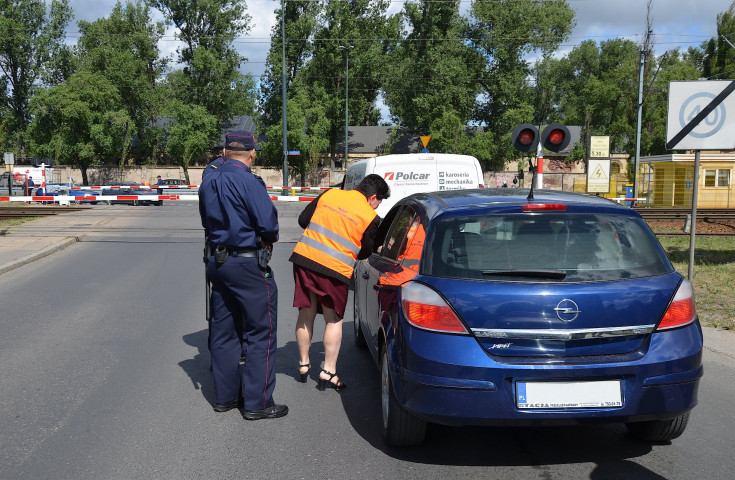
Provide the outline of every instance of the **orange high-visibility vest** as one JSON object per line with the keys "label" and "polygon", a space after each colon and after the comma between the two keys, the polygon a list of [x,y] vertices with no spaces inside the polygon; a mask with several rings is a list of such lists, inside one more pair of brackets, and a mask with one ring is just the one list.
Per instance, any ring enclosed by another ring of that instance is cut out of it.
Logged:
{"label": "orange high-visibility vest", "polygon": [[414,278],[417,274],[426,235],[423,227],[417,218],[408,231],[406,239],[407,247],[404,252],[400,253],[397,259],[400,263],[396,270],[380,273],[378,281],[381,285],[400,285]]}
{"label": "orange high-visibility vest", "polygon": [[352,277],[364,232],[377,215],[361,192],[353,190],[347,191],[335,189],[326,192],[320,197],[316,208],[308,226],[294,249],[294,253],[316,262],[348,279]]}

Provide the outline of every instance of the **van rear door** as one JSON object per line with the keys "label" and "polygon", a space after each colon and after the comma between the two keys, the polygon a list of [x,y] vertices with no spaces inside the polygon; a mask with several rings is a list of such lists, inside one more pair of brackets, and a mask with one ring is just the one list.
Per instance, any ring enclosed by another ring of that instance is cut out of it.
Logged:
{"label": "van rear door", "polygon": [[437,154],[437,166],[438,186],[437,190],[451,190],[481,188],[483,183],[483,175],[478,160],[472,156],[462,155]]}
{"label": "van rear door", "polygon": [[392,155],[375,158],[374,173],[382,177],[390,187],[391,195],[388,201],[383,201],[376,211],[380,217],[385,216],[390,208],[402,198],[418,192],[428,192],[438,190],[437,168],[436,157],[430,154],[414,154],[410,155]]}

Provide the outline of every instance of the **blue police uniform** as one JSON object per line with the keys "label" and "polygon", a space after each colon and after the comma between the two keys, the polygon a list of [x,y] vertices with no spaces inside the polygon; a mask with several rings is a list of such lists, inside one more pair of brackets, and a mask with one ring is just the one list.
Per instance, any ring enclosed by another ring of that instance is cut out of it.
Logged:
{"label": "blue police uniform", "polygon": [[219,156],[212,161],[206,166],[202,172],[202,183],[209,174],[218,168],[223,164],[225,160],[223,156]]}
{"label": "blue police uniform", "polygon": [[[228,249],[228,259],[219,265],[212,254],[207,262],[207,277],[212,285],[212,311],[210,347],[215,390],[215,403],[226,404],[237,400],[241,386],[245,411],[259,411],[275,406],[272,396],[275,385],[275,357],[277,342],[277,286],[271,269],[262,270],[255,255],[257,247],[256,236],[268,244],[278,240],[278,225],[277,212],[262,181],[252,174],[249,167],[240,161],[228,158],[219,166],[208,171],[199,188],[201,222],[209,235],[212,251],[217,246]],[[239,368],[241,350],[246,351],[247,360],[241,374]],[[239,333],[238,320],[242,318],[242,348]]]}

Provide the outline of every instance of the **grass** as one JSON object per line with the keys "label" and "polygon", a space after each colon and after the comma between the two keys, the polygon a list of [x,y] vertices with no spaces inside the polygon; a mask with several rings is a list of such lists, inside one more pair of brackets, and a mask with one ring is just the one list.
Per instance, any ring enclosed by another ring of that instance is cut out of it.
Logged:
{"label": "grass", "polygon": [[10,228],[38,218],[39,217],[22,217],[18,218],[5,219],[0,220],[0,236],[6,236],[9,232]]}
{"label": "grass", "polygon": [[[696,306],[700,320],[703,325],[731,330],[735,330],[735,300],[730,289],[735,273],[735,237],[701,235],[696,237],[693,276],[692,282],[694,287]],[[689,246],[690,238],[686,236],[671,237],[659,236],[660,241],[675,268],[686,277],[688,273],[689,263]]]}

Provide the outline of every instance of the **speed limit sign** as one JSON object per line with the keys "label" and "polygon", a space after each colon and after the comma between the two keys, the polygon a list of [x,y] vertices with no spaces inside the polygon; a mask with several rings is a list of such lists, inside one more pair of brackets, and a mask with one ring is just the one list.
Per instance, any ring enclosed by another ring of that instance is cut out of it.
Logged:
{"label": "speed limit sign", "polygon": [[694,81],[690,82],[671,82],[669,88],[669,100],[667,122],[667,137],[666,148],[670,150],[684,150],[735,149],[735,94],[735,81]]}

